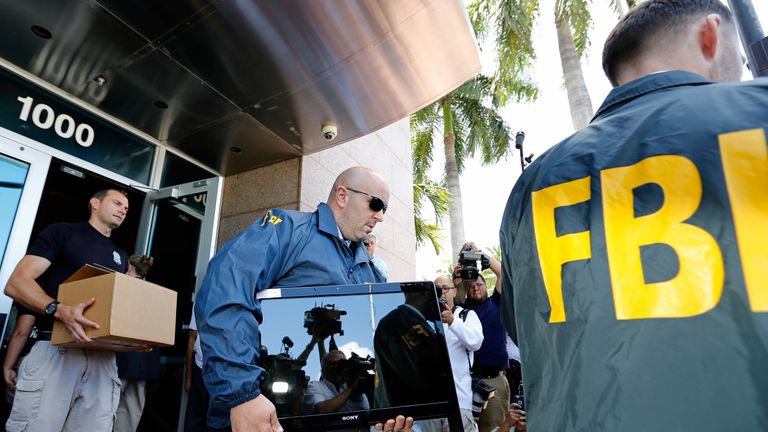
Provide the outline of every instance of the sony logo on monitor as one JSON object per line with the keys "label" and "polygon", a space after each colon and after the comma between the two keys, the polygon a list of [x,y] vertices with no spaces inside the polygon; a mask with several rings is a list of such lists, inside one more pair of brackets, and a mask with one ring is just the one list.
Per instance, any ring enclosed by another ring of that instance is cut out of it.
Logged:
{"label": "sony logo on monitor", "polygon": [[350,415],[348,416],[343,416],[342,419],[343,421],[356,420],[358,419],[359,415]]}

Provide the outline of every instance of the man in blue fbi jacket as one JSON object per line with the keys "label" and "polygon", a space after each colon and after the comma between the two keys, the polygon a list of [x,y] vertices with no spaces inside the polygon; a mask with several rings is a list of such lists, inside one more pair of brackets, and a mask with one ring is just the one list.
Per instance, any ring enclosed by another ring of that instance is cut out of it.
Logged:
{"label": "man in blue fbi jacket", "polygon": [[[203,377],[211,398],[208,425],[215,428],[227,428],[231,425],[232,430],[281,430],[273,404],[260,394],[259,388],[265,371],[256,365],[259,358],[258,326],[263,317],[255,294],[267,288],[386,282],[385,277],[371,264],[371,259],[363,243],[376,225],[383,220],[390,194],[388,185],[381,175],[365,167],[353,167],[340,174],[334,183],[327,204],[322,202],[314,213],[272,209],[245,231],[224,245],[212,260],[196,300],[195,311],[204,359]],[[400,418],[397,426],[402,427],[405,419]]]}
{"label": "man in blue fbi jacket", "polygon": [[603,67],[614,87],[588,127],[555,146],[525,170],[510,195],[501,228],[504,286],[502,318],[521,349],[528,428],[547,431],[685,431],[764,430],[768,421],[768,368],[760,366],[768,363],[768,265],[768,200],[764,199],[768,176],[768,79],[738,82],[744,66],[732,13],[717,0],[647,0],[626,14],[609,36],[603,51]]}

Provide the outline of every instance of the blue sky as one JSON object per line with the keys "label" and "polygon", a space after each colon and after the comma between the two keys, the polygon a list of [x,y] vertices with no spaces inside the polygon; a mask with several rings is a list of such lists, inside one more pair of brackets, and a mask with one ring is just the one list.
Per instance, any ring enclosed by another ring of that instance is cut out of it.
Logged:
{"label": "blue sky", "polygon": [[[347,312],[341,318],[344,335],[335,335],[336,345],[349,357],[353,351],[362,357],[373,356],[373,332],[378,322],[384,315],[404,302],[404,295],[400,293],[376,295],[372,320],[370,296],[364,295],[327,297],[328,301],[324,303],[311,299],[262,300],[262,307],[264,315],[264,321],[260,328],[262,335],[262,344],[268,348],[270,355],[280,353],[283,336],[287,336],[294,342],[294,346],[290,351],[291,356],[295,358],[302,352],[311,339],[304,325],[304,312],[318,306],[333,304],[336,308]],[[316,346],[308,358],[305,373],[313,380],[318,380],[320,373],[318,350]],[[325,340],[326,350],[329,341]]]}

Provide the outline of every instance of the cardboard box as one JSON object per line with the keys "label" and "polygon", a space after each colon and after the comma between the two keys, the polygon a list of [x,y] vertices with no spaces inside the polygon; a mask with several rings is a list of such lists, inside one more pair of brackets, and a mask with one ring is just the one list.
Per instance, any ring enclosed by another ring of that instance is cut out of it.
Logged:
{"label": "cardboard box", "polygon": [[144,348],[174,345],[175,335],[176,305],[177,292],[124,274],[86,264],[59,286],[58,301],[73,306],[95,298],[94,304],[85,310],[84,317],[101,325],[99,329],[85,326],[86,334],[95,342],[89,343],[78,343],[73,340],[70,333],[61,321],[55,320],[50,344],[68,347],[115,351],[134,351]]}

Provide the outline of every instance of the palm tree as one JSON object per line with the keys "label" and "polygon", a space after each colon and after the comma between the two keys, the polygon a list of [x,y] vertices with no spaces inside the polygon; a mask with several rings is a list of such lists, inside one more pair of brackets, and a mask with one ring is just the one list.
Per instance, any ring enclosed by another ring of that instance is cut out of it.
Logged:
{"label": "palm tree", "polygon": [[510,138],[510,128],[498,113],[498,99],[493,97],[493,82],[490,78],[480,75],[465,83],[457,89],[419,111],[411,116],[412,150],[415,184],[427,178],[426,174],[432,162],[436,138],[439,133],[442,138],[442,148],[445,155],[445,181],[450,197],[448,204],[448,211],[450,222],[452,255],[455,260],[465,240],[464,234],[462,200],[459,178],[464,166],[464,161],[479,152],[483,164],[495,163],[508,154],[512,148]]}
{"label": "palm tree", "polygon": [[[479,29],[478,38],[485,36],[489,28],[493,28],[496,36],[495,45],[498,55],[499,66],[495,78],[501,98],[505,93],[514,92],[514,87],[509,87],[507,83],[516,82],[517,77],[526,76],[536,55],[532,45],[532,29],[540,8],[539,0],[476,0],[467,8],[475,29]],[[592,18],[589,10],[590,0],[555,0],[555,12],[554,21],[557,34],[561,65],[574,129],[579,130],[586,126],[594,113],[581,68],[580,59],[589,44],[588,33],[592,23]],[[613,8],[621,15],[625,14],[629,7],[634,6],[639,0],[611,0]]]}
{"label": "palm tree", "polygon": [[[584,79],[580,63],[580,59],[589,44],[588,33],[592,23],[589,7],[590,0],[556,0],[555,9],[555,22],[558,38],[558,43],[564,78],[574,130],[579,130],[587,126],[594,114],[589,94]],[[620,16],[625,15],[629,8],[637,4],[639,0],[611,0],[611,6]]]}
{"label": "palm tree", "polygon": [[[446,187],[428,179],[414,179],[414,216],[416,241],[417,247],[421,247],[428,241],[433,245],[436,254],[440,254],[441,248],[440,242],[444,238],[441,234],[440,225],[448,211],[449,194]],[[422,210],[426,199],[430,202],[434,210],[436,219],[436,223],[427,223],[422,216]]]}
{"label": "palm tree", "polygon": [[557,33],[561,64],[574,130],[580,130],[588,124],[594,113],[591,101],[582,72],[580,61],[584,51],[589,46],[588,32],[593,20],[588,8],[590,0],[556,0],[555,7],[555,25]]}
{"label": "palm tree", "polygon": [[468,6],[467,11],[478,39],[481,43],[490,34],[495,35],[496,67],[493,78],[493,93],[501,107],[510,101],[534,101],[538,95],[538,88],[529,76],[535,55],[532,39],[533,24],[538,14],[539,0],[476,0]]}

